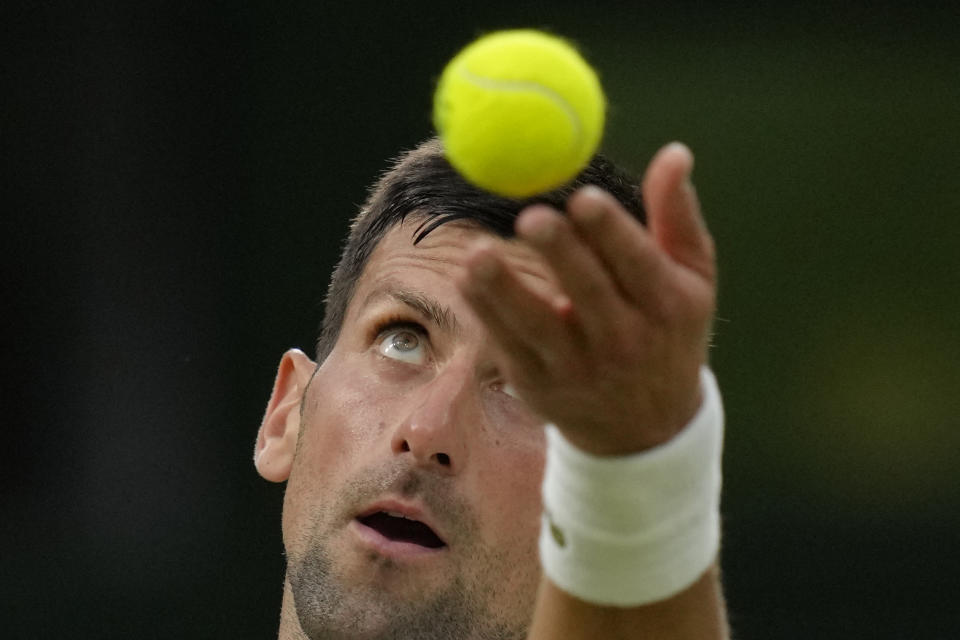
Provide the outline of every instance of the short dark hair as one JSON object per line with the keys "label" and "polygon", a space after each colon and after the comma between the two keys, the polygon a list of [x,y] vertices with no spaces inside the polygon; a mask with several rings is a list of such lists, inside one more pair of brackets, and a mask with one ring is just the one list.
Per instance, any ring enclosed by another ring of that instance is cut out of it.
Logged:
{"label": "short dark hair", "polygon": [[612,194],[641,222],[646,222],[639,185],[629,174],[598,153],[576,178],[558,189],[521,200],[499,196],[470,185],[445,159],[440,140],[433,138],[397,158],[392,167],[372,187],[366,202],[353,220],[338,263],[333,272],[325,301],[325,311],[316,350],[317,362],[322,363],[332,350],[339,336],[348,305],[360,277],[373,250],[386,233],[411,214],[422,220],[414,235],[414,245],[442,224],[456,220],[467,221],[500,237],[508,238],[514,236],[514,222],[519,212],[530,203],[545,203],[563,211],[565,200],[578,188],[592,183]]}

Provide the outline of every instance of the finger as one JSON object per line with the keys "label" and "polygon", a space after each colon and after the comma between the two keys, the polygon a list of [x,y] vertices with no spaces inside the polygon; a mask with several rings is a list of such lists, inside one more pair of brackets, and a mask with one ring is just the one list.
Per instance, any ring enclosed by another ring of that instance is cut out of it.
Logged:
{"label": "finger", "polygon": [[572,302],[574,316],[588,339],[602,338],[610,332],[610,318],[615,318],[627,310],[625,304],[611,276],[602,262],[577,235],[569,221],[554,210],[545,206],[532,206],[521,212],[517,219],[515,227],[517,235],[540,253],[554,272],[562,288]]}
{"label": "finger", "polygon": [[649,308],[665,288],[669,278],[670,265],[668,260],[658,247],[649,232],[609,194],[596,187],[587,186],[574,193],[568,201],[567,206],[569,217],[578,234],[606,266],[626,298],[637,305]]}
{"label": "finger", "polygon": [[570,346],[572,334],[569,327],[554,304],[524,284],[490,243],[481,243],[466,260],[466,275],[456,283],[461,293],[487,328],[494,340],[515,364],[535,375],[541,373]]}
{"label": "finger", "polygon": [[694,159],[689,149],[681,143],[671,143],[660,150],[651,161],[643,181],[643,193],[650,231],[657,242],[671,257],[674,261],[694,271],[712,283],[715,279],[715,259],[713,242],[701,213],[698,199],[690,179]]}

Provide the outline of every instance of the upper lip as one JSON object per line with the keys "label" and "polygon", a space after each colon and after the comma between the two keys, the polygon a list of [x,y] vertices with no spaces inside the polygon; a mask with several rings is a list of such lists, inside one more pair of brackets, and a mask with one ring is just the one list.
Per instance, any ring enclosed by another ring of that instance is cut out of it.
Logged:
{"label": "upper lip", "polygon": [[364,508],[354,517],[358,520],[380,512],[384,512],[394,516],[403,517],[418,521],[427,526],[447,545],[447,538],[446,533],[436,526],[434,518],[424,506],[416,503],[405,502],[397,499],[381,499]]}

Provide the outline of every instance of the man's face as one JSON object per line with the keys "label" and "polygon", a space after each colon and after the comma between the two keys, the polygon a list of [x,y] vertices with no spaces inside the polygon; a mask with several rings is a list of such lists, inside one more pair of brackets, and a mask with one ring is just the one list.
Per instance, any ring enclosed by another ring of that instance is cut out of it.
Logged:
{"label": "man's face", "polygon": [[356,288],[335,348],[316,372],[303,397],[301,433],[287,489],[283,517],[284,541],[288,557],[288,584],[302,629],[311,638],[523,638],[531,615],[539,576],[537,546],[544,447],[542,423],[511,391],[497,367],[496,353],[487,333],[455,286],[469,245],[482,236],[506,245],[510,258],[536,286],[551,288],[550,274],[540,259],[520,245],[453,222],[439,227],[415,247],[411,240],[416,224],[409,221],[387,233],[374,252]]}

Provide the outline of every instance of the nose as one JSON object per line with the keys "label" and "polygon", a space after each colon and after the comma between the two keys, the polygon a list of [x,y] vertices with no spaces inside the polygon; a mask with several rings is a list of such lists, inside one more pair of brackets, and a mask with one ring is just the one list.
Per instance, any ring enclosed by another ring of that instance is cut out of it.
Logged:
{"label": "nose", "polygon": [[478,402],[473,393],[472,376],[467,368],[449,364],[428,383],[418,389],[410,410],[394,431],[391,441],[392,451],[397,455],[411,454],[417,465],[447,475],[459,474],[467,463],[468,450],[465,435],[471,424],[482,418],[477,410]]}

